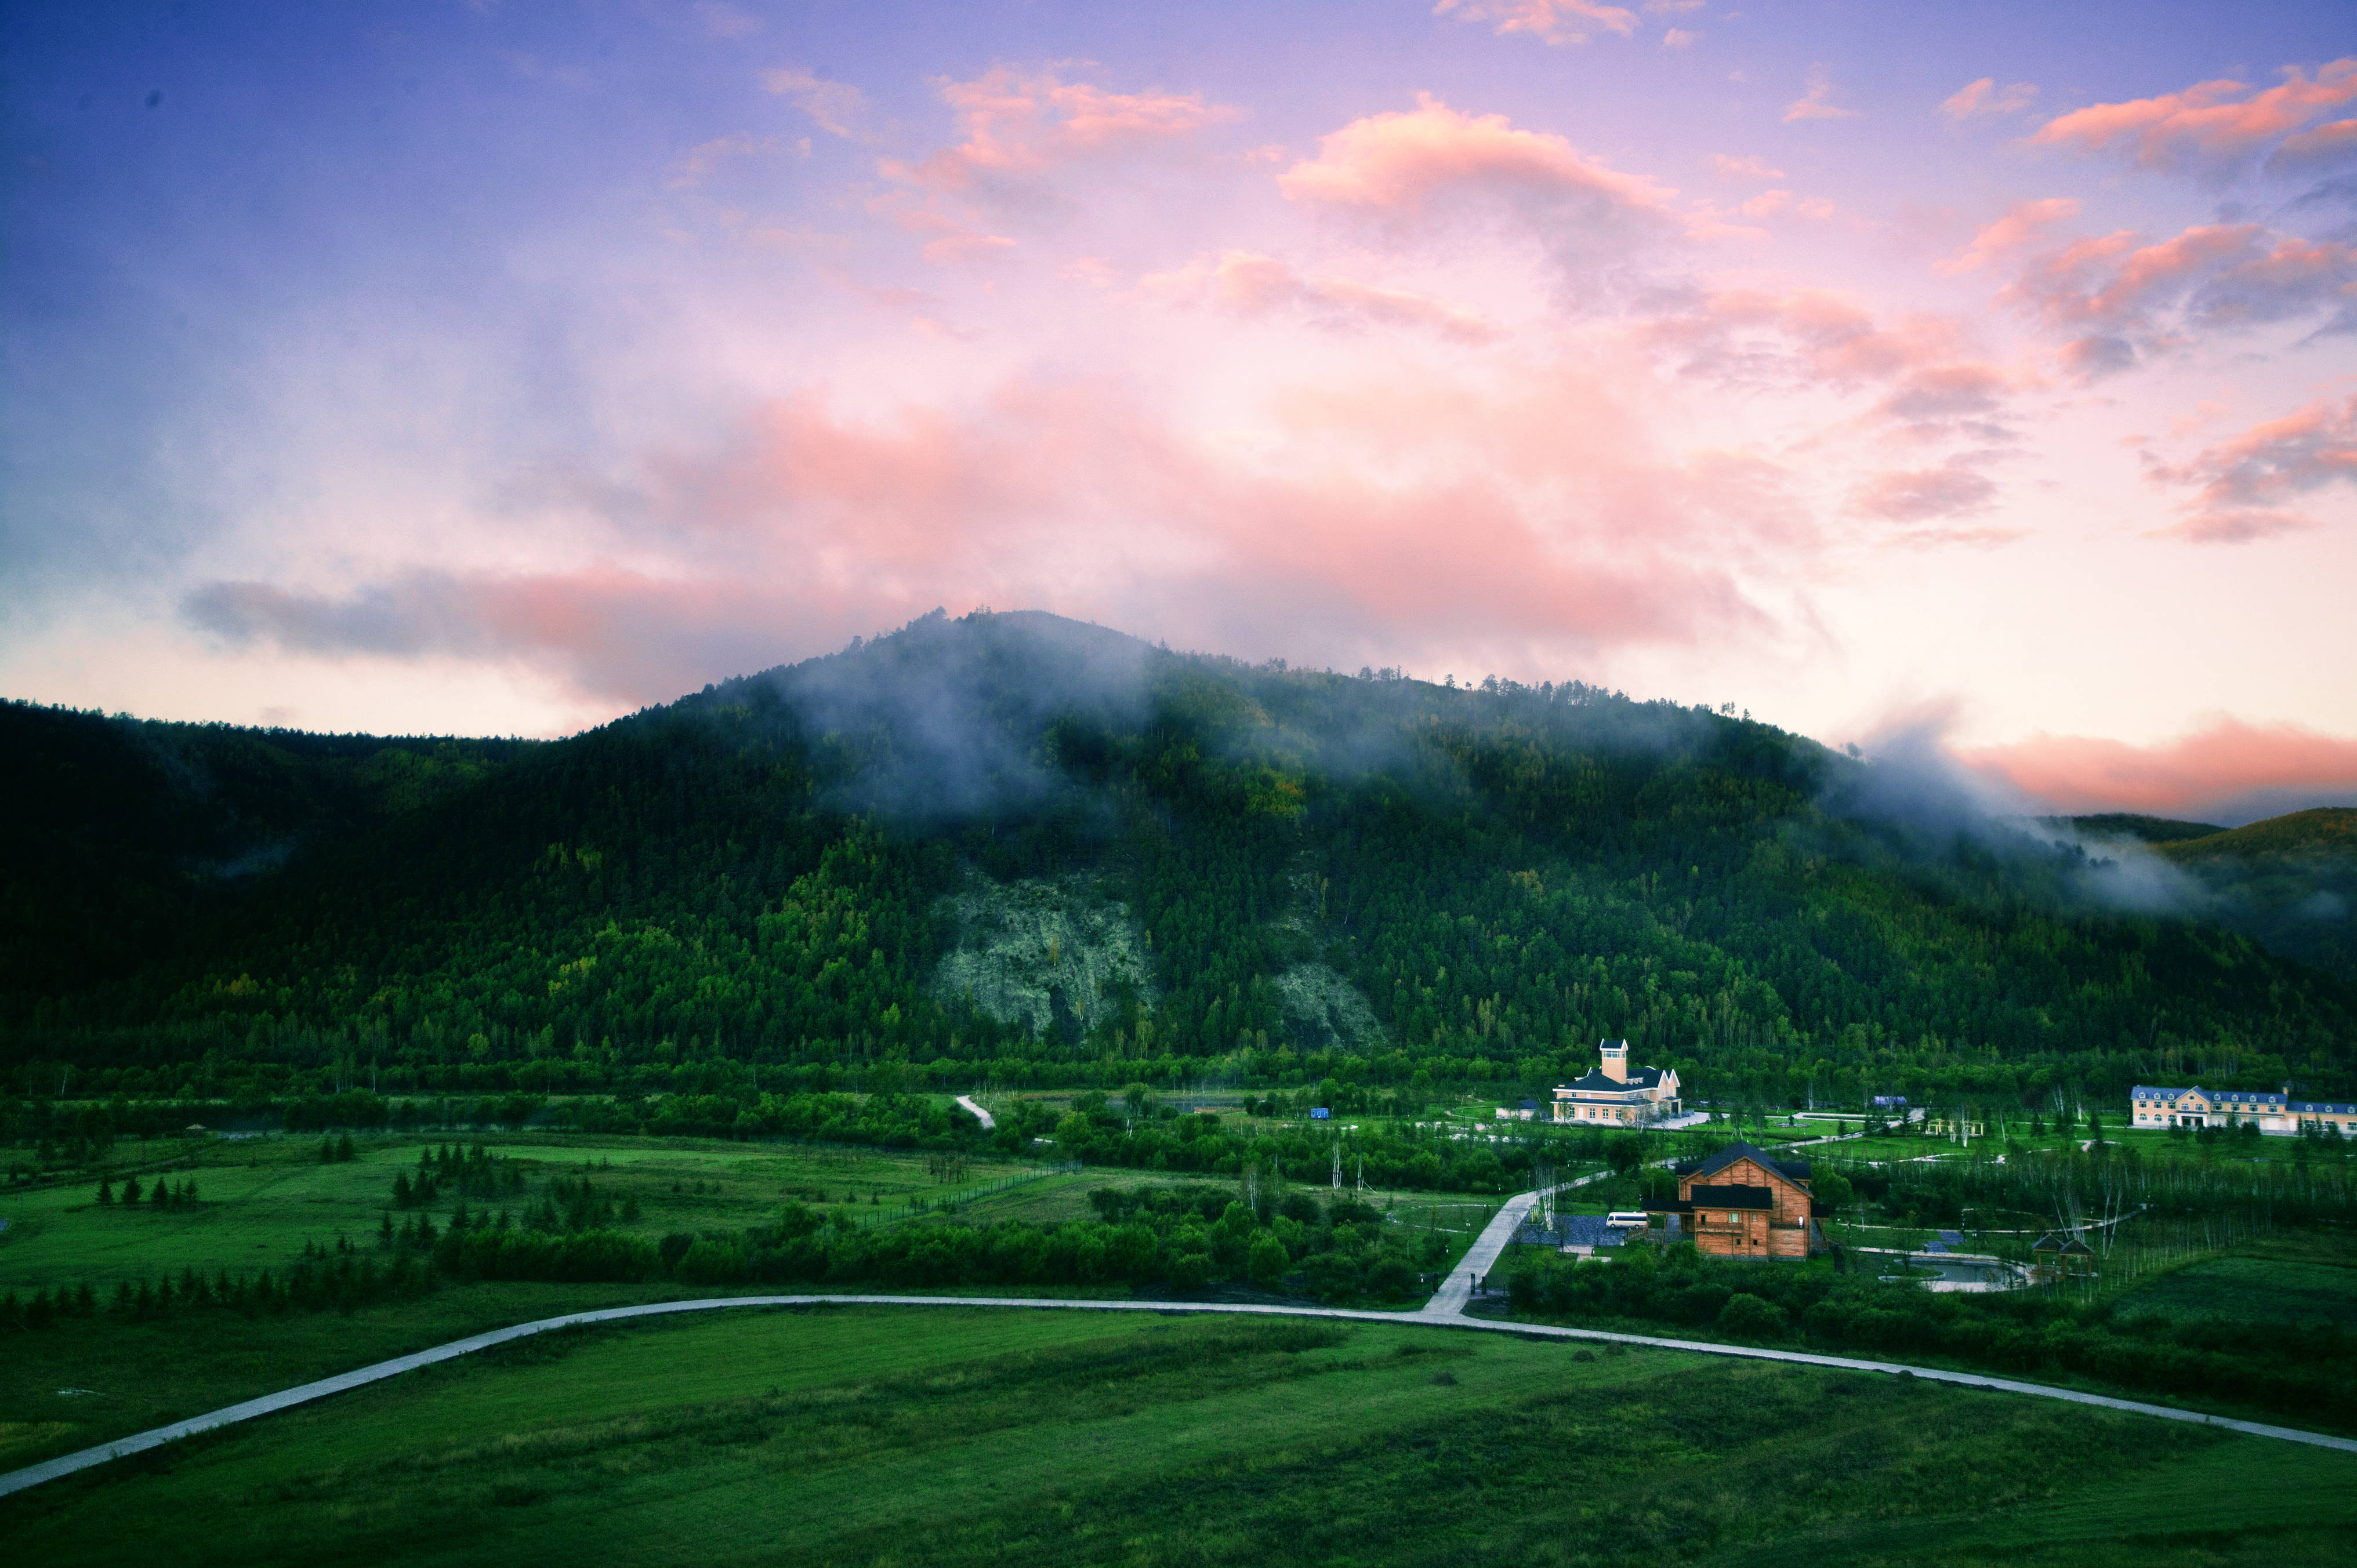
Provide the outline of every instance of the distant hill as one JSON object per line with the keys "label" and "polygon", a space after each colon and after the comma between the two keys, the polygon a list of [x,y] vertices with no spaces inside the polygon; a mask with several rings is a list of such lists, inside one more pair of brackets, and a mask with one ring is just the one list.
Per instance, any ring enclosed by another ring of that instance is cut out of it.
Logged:
{"label": "distant hill", "polygon": [[2231,830],[2212,830],[2205,835],[2180,835],[2185,842],[2152,840],[2166,845],[2162,853],[2179,865],[2196,865],[2233,859],[2327,857],[2357,854],[2357,808],[2319,808],[2287,814]]}
{"label": "distant hill", "polygon": [[2135,839],[2148,843],[2168,843],[2212,836],[2228,831],[2220,825],[2177,821],[2131,813],[2106,813],[2040,820],[2050,825],[2066,824],[2089,836]]}
{"label": "distant hill", "polygon": [[216,725],[143,721],[15,702],[0,703],[0,996],[75,993],[178,940],[302,851],[353,840],[426,808],[528,752],[537,742],[328,735]]}
{"label": "distant hill", "polygon": [[2321,808],[2295,812],[2201,838],[2156,845],[2156,853],[2196,879],[2212,895],[2211,917],[2282,953],[2348,980],[2357,981],[2357,808]]}
{"label": "distant hill", "polygon": [[1467,688],[1182,654],[1049,615],[933,616],[838,653],[733,681],[557,743],[378,740],[132,723],[19,706],[0,712],[0,852],[16,956],[0,971],[0,1087],[54,1084],[65,1066],[96,1092],[293,1092],[375,1078],[388,1090],[697,1092],[908,1074],[936,1084],[1356,1080],[1366,1084],[1544,1083],[1585,1069],[1599,1036],[1627,1036],[1641,1061],[1677,1066],[1695,1097],[1853,1101],[1867,1091],[2039,1097],[2074,1084],[2112,1095],[2168,1060],[2202,1064],[2204,1079],[2357,1086],[2357,990],[2209,919],[2121,912],[2117,865],[2028,831],[1909,805],[1917,783],[1766,725],[1566,682]]}

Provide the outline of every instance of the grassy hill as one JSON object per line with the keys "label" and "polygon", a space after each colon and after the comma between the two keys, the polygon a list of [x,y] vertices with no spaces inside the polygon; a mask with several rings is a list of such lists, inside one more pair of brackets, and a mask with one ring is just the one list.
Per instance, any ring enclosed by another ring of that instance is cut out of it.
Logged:
{"label": "grassy hill", "polygon": [[1765,725],[1571,684],[1467,689],[1178,654],[1049,616],[934,617],[837,654],[725,683],[557,744],[378,741],[121,722],[19,707],[7,711],[9,909],[27,957],[0,972],[0,1067],[21,1093],[75,1071],[97,1093],[288,1097],[373,1080],[385,1093],[749,1093],[856,1083],[1351,1083],[1413,1095],[1450,1081],[1543,1083],[1586,1063],[1599,1035],[1623,1036],[1704,1096],[1850,1099],[1868,1091],[2039,1098],[2074,1088],[2109,1095],[2173,1058],[2215,1080],[2350,1087],[2357,1002],[2348,985],[2205,919],[2120,912],[2101,863],[2029,832],[1912,809],[1909,781]]}

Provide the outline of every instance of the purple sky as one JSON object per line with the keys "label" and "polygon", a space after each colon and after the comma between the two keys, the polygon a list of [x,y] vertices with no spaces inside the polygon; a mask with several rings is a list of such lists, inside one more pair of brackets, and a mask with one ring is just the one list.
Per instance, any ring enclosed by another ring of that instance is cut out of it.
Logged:
{"label": "purple sky", "polygon": [[946,607],[1044,607],[1187,647],[1336,668],[1584,681],[1740,709],[1835,742],[1930,727],[1971,765],[2055,804],[2173,811],[2357,797],[2357,35],[2341,7],[1449,3],[1315,6],[568,5],[12,7],[8,22],[0,693],[116,711],[349,729],[557,733]]}

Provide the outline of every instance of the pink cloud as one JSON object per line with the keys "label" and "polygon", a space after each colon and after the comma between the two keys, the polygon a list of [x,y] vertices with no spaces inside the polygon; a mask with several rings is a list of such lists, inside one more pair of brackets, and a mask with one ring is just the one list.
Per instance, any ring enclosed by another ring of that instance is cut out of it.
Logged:
{"label": "pink cloud", "polygon": [[1784,171],[1770,166],[1762,159],[1757,156],[1736,157],[1726,155],[1713,155],[1711,162],[1715,171],[1722,179],[1751,179],[1765,182],[1780,181],[1787,177]]}
{"label": "pink cloud", "polygon": [[2207,326],[2248,326],[2301,317],[2330,310],[2334,317],[2321,330],[2329,332],[2357,329],[2357,243],[2317,242],[2286,235],[2268,251],[2220,271],[2204,282],[2190,300],[2195,315]]}
{"label": "pink cloud", "polygon": [[2063,147],[2088,153],[2119,152],[2147,168],[2176,168],[2234,158],[2293,132],[2323,113],[2357,99],[2357,56],[2324,64],[2311,79],[2298,66],[2283,68],[2284,82],[2244,98],[2247,83],[2219,79],[2152,98],[2089,106],[2050,121],[2029,138],[2031,145]]}
{"label": "pink cloud", "polygon": [[1914,522],[1974,514],[1986,510],[1996,500],[1997,487],[1985,477],[1964,468],[1950,467],[1932,470],[1883,472],[1873,476],[1853,491],[1848,503],[1854,511],[1891,521]]}
{"label": "pink cloud", "polygon": [[581,693],[637,703],[664,701],[709,682],[721,671],[744,671],[777,662],[790,644],[773,622],[775,599],[759,585],[732,580],[663,579],[602,564],[572,572],[505,575],[412,570],[345,595],[326,595],[255,582],[214,583],[197,591],[183,607],[188,619],[215,640],[231,646],[272,645],[285,651],[328,658],[446,658],[498,662],[518,661],[557,670]]}
{"label": "pink cloud", "polygon": [[2033,308],[2053,325],[2074,328],[2099,326],[2110,328],[2143,324],[2155,306],[2180,297],[2202,276],[2231,261],[2252,254],[2260,231],[2256,224],[2196,226],[2161,243],[2140,244],[2143,236],[2126,231],[2080,242],[2040,256],[2000,297]]}
{"label": "pink cloud", "polygon": [[1835,90],[1825,67],[1819,65],[1812,67],[1808,74],[1808,84],[1804,96],[1787,106],[1781,120],[1787,124],[1857,117],[1858,112],[1834,104],[1831,101]]}
{"label": "pink cloud", "polygon": [[1958,326],[1951,317],[1915,314],[1882,323],[1855,295],[1829,289],[1796,289],[1781,293],[1734,288],[1713,295],[1687,312],[1656,320],[1640,333],[1651,346],[1686,353],[1685,372],[1717,379],[1749,379],[1771,368],[1845,389],[1928,372],[1955,362],[1961,348]]}
{"label": "pink cloud", "polygon": [[2357,483],[2357,395],[2337,403],[2329,399],[2317,401],[2281,419],[2263,424],[2209,447],[2183,465],[2155,465],[2149,477],[2164,484],[2201,487],[2187,505],[2185,520],[2160,533],[2194,542],[2243,543],[2317,526],[2311,519],[2288,510],[2287,502],[2335,485]]}
{"label": "pink cloud", "polygon": [[1781,571],[1817,546],[1776,465],[1736,455],[1658,456],[1626,405],[1625,378],[1561,370],[1504,392],[1474,393],[1417,381],[1296,390],[1276,399],[1265,421],[1284,460],[1187,439],[1114,385],[1012,383],[970,411],[909,407],[879,421],[848,420],[810,393],[766,405],[719,456],[675,456],[651,467],[636,542],[651,550],[668,532],[698,564],[675,576],[605,565],[559,572],[412,573],[331,594],[266,583],[214,583],[190,597],[185,614],[220,641],[331,656],[453,657],[529,663],[605,696],[651,701],[946,604],[1047,607],[1202,645],[1247,646],[1281,624],[1291,646],[1335,659],[1432,644],[1555,660],[1633,645],[1689,646],[1756,637],[1768,624],[1738,585],[1738,570]]}
{"label": "pink cloud", "polygon": [[1982,78],[1969,84],[1942,102],[1940,112],[1953,121],[1961,122],[1982,115],[2012,113],[2026,108],[2037,97],[2038,88],[2029,82],[2017,82],[1999,91],[1992,78]]}
{"label": "pink cloud", "polygon": [[1666,31],[1662,40],[1663,47],[1673,49],[1681,50],[1690,48],[1702,35],[1695,31],[1673,27]]}
{"label": "pink cloud", "polygon": [[1420,94],[1417,110],[1369,115],[1321,138],[1318,157],[1298,162],[1279,177],[1280,188],[1290,199],[1328,208],[1381,215],[1421,214],[1447,199],[1469,194],[1494,195],[1518,205],[1568,203],[1595,216],[1630,215],[1647,220],[1666,219],[1674,191],[1643,177],[1620,173],[1582,154],[1560,135],[1514,129],[1502,114],[1474,116],[1458,112],[1428,94]]}
{"label": "pink cloud", "polygon": [[2288,169],[2334,163],[2357,156],[2357,117],[2334,122],[2289,137],[2276,149],[2269,161],[2269,167]]}
{"label": "pink cloud", "polygon": [[1982,228],[1972,242],[1958,255],[1934,269],[1948,275],[1979,269],[1992,260],[2019,250],[2053,224],[2077,217],[2082,204],[2075,199],[2053,198],[2014,202],[2004,216]]}
{"label": "pink cloud", "polygon": [[1921,367],[1909,372],[1878,407],[1878,412],[1900,422],[1921,425],[1999,413],[2015,379],[2002,368],[1983,362],[1952,360]]}
{"label": "pink cloud", "polygon": [[2041,317],[2048,326],[2072,337],[2064,356],[2099,372],[2134,364],[2138,347],[2165,348],[2183,341],[2197,331],[2235,329],[2330,314],[2322,331],[2357,329],[2357,245],[2277,236],[2271,242],[2257,224],[2197,226],[2158,243],[2127,231],[2080,242],[2035,256],[1999,298]]}
{"label": "pink cloud", "polygon": [[850,120],[864,108],[865,95],[854,85],[823,80],[804,68],[784,68],[760,72],[761,84],[770,93],[789,98],[823,129],[840,136],[851,135]]}
{"label": "pink cloud", "polygon": [[887,210],[899,227],[909,232],[930,236],[921,252],[929,262],[946,266],[957,265],[997,256],[1016,247],[1016,242],[1008,237],[988,234],[961,220],[933,209],[888,206],[880,209]]}
{"label": "pink cloud", "polygon": [[1590,0],[1437,0],[1433,15],[1454,15],[1465,21],[1495,23],[1494,32],[1500,36],[1523,34],[1553,45],[1581,43],[1598,30],[1626,37],[1632,32],[1637,18],[1632,11]]}
{"label": "pink cloud", "polygon": [[1372,286],[1344,278],[1304,279],[1278,259],[1250,252],[1230,251],[1141,279],[1141,288],[1175,303],[1211,306],[1240,317],[1297,311],[1328,328],[1349,330],[1369,326],[1398,326],[1429,329],[1460,341],[1480,344],[1496,338],[1497,328],[1476,313],[1423,294]]}
{"label": "pink cloud", "polygon": [[2357,789],[2357,740],[2339,738],[2291,725],[2255,725],[2222,715],[2194,734],[2147,746],[2090,736],[2040,734],[2012,745],[1959,750],[1956,758],[1969,768],[2004,783],[2061,813],[2125,810],[2166,815],[2186,815],[2220,803],[2266,791]]}
{"label": "pink cloud", "polygon": [[1061,80],[1052,69],[1030,76],[1002,65],[970,81],[938,81],[936,90],[955,113],[964,139],[912,165],[888,160],[883,168],[888,177],[935,192],[986,191],[1022,183],[1059,166],[1179,141],[1201,130],[1242,118],[1241,109],[1207,102],[1200,93],[1153,91],[1127,94]]}

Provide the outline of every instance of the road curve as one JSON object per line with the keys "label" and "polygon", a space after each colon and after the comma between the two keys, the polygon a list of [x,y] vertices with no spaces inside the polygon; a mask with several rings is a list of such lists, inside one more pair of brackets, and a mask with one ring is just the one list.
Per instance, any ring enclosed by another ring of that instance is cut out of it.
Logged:
{"label": "road curve", "polygon": [[995,1118],[969,1095],[957,1096],[954,1102],[977,1118],[981,1127],[985,1132],[995,1130]]}
{"label": "road curve", "polygon": [[1301,1316],[1513,1334],[1532,1337],[1615,1343],[1913,1378],[1940,1383],[2050,1399],[2165,1419],[2209,1425],[2237,1433],[2357,1453],[2357,1440],[1975,1374],[1857,1359],[1469,1317],[1425,1310],[1415,1314],[1296,1306],[1155,1301],[838,1294],[780,1294],[662,1303],[569,1314],[495,1330],[325,1379],[0,1475],[0,1497],[190,1435],[286,1409],[519,1338],[570,1326],[726,1308],[837,1305],[992,1307],[1055,1310]]}

